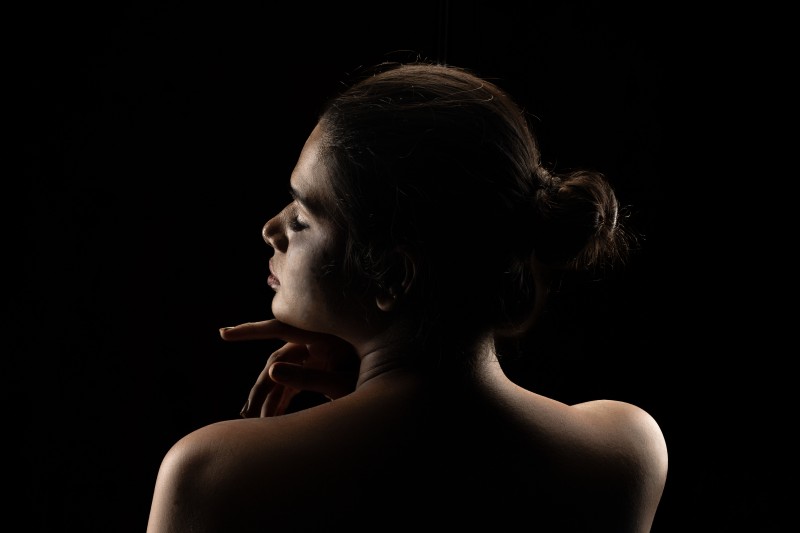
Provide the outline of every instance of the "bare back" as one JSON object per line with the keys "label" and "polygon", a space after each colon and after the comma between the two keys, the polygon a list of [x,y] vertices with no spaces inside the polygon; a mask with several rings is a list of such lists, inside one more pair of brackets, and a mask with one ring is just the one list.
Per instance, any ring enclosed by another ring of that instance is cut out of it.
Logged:
{"label": "bare back", "polygon": [[177,444],[164,461],[157,485],[151,527],[163,519],[195,527],[191,531],[399,531],[422,525],[449,528],[489,526],[495,531],[649,531],[666,479],[666,448],[659,428],[650,416],[630,404],[601,401],[571,407],[519,388],[494,370],[488,379],[466,382],[445,391],[411,374],[390,373],[329,404],[278,417],[221,422],[196,431]]}

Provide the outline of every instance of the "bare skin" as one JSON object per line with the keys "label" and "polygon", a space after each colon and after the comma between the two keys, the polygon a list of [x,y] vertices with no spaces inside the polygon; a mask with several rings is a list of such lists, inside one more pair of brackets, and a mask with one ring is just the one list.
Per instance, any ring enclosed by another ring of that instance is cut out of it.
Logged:
{"label": "bare skin", "polygon": [[[516,386],[502,371],[490,335],[471,345],[473,366],[452,369],[444,378],[409,364],[408,320],[393,315],[396,294],[376,294],[361,300],[336,297],[339,278],[319,275],[320,267],[341,245],[331,225],[297,199],[264,226],[264,238],[276,250],[270,264],[274,319],[221,330],[222,337],[229,341],[280,340],[286,344],[274,352],[252,392],[245,415],[258,417],[219,422],[196,430],[177,442],[162,462],[153,498],[147,533],[186,532],[313,531],[406,531],[421,524],[453,530],[478,526],[495,530],[649,532],[667,476],[667,449],[660,428],[651,416],[634,405],[605,399],[570,406]],[[291,186],[303,197],[325,199],[325,168],[319,156],[320,130],[312,131],[291,178]],[[297,412],[285,413],[289,401],[298,390],[320,391],[332,401]],[[403,284],[404,291],[413,290],[413,257]]]}

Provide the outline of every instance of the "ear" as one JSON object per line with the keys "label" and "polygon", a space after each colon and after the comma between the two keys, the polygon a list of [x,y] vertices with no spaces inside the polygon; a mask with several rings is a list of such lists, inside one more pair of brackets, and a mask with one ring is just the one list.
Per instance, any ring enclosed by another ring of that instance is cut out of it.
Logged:
{"label": "ear", "polygon": [[381,311],[388,312],[394,310],[401,300],[405,298],[415,284],[418,264],[418,260],[415,254],[411,250],[406,247],[399,246],[393,251],[385,288],[380,289],[376,297],[376,304]]}

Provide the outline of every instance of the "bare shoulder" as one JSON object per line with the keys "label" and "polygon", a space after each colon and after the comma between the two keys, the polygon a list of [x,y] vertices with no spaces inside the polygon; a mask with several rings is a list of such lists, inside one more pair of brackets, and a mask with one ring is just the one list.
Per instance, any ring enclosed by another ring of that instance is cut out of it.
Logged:
{"label": "bare shoulder", "polygon": [[[228,509],[235,508],[242,495],[259,489],[256,479],[265,471],[273,470],[279,476],[288,462],[279,460],[285,452],[281,452],[284,431],[276,429],[277,425],[290,427],[292,424],[276,424],[279,418],[270,419],[264,418],[223,421],[200,428],[185,436],[173,445],[164,457],[159,469],[149,516],[147,533],[158,533],[170,531],[196,531],[201,532],[222,531],[222,524],[229,522]],[[265,484],[264,489],[269,490],[270,486]]]}
{"label": "bare shoulder", "polygon": [[303,523],[317,518],[312,514],[305,516],[297,512],[305,505],[321,506],[322,495],[347,492],[349,482],[355,483],[367,476],[373,463],[371,455],[379,453],[398,435],[389,425],[392,417],[381,417],[388,410],[386,405],[378,408],[369,403],[344,398],[334,402],[279,417],[229,420],[198,428],[175,443],[162,460],[155,487],[147,533],[174,531],[215,532],[233,530],[243,532],[255,530],[257,524],[292,524],[300,530],[314,530],[316,526]]}
{"label": "bare shoulder", "polygon": [[598,400],[570,406],[581,428],[580,434],[585,440],[590,451],[588,463],[593,465],[588,472],[597,472],[598,478],[608,483],[609,488],[616,487],[619,491],[619,496],[632,504],[631,531],[649,531],[666,483],[668,467],[668,454],[666,441],[658,423],[647,411],[631,403],[609,400]]}
{"label": "bare shoulder", "polygon": [[666,443],[658,422],[645,410],[630,403],[608,400],[599,400],[570,405],[518,388],[504,388],[503,392],[513,391],[505,405],[513,405],[514,416],[510,421],[526,444],[527,453],[532,457],[540,457],[545,466],[536,470],[543,482],[543,500],[550,504],[542,509],[565,531],[612,531],[618,533],[645,533],[650,531],[666,482],[668,460]]}
{"label": "bare shoulder", "polygon": [[579,421],[585,425],[587,438],[602,452],[613,449],[614,453],[623,454],[629,459],[641,463],[646,463],[647,470],[653,473],[663,471],[663,475],[655,476],[659,478],[665,476],[667,465],[667,447],[662,431],[656,420],[645,410],[633,404],[611,400],[596,400],[571,406]]}
{"label": "bare shoulder", "polygon": [[647,411],[631,403],[613,400],[596,400],[570,405],[542,396],[518,387],[512,387],[513,395],[508,396],[503,393],[503,398],[510,398],[504,405],[513,405],[519,425],[533,431],[534,438],[551,444],[550,449],[557,454],[564,452],[572,463],[577,459],[592,463],[605,463],[611,458],[628,462],[644,469],[656,479],[664,479],[667,466],[667,451],[665,439],[658,423]]}

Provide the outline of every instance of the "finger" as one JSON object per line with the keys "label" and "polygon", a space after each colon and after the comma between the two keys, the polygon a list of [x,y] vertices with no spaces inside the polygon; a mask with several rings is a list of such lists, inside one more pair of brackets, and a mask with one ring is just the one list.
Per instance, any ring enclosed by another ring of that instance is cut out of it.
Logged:
{"label": "finger", "polygon": [[230,341],[281,339],[289,342],[302,343],[311,343],[330,336],[329,335],[311,332],[288,325],[276,319],[263,320],[265,321],[244,323],[233,327],[220,328],[219,333],[223,340]]}
{"label": "finger", "polygon": [[277,362],[290,363],[302,365],[309,357],[309,352],[305,344],[287,343],[285,345],[272,353],[267,362],[267,368]]}
{"label": "finger", "polygon": [[240,415],[245,418],[258,416],[262,406],[267,399],[268,395],[275,386],[269,375],[269,362],[263,369],[249,393],[247,402]]}
{"label": "finger", "polygon": [[294,364],[278,362],[268,367],[270,377],[275,383],[297,389],[319,393],[331,399],[339,398],[348,394],[354,390],[358,374],[354,372],[333,372],[304,367]]}
{"label": "finger", "polygon": [[[304,345],[297,345],[288,343],[271,354],[266,364],[249,393],[248,400],[240,414],[243,418],[262,416],[266,405],[269,401],[268,396],[276,386],[269,375],[269,367],[277,361],[281,361],[293,363],[301,364],[308,355]],[[272,407],[273,410],[279,407]]]}
{"label": "finger", "polygon": [[262,406],[261,413],[262,417],[278,416],[285,413],[292,398],[299,392],[295,389],[280,385],[276,385],[267,396],[266,400]]}

